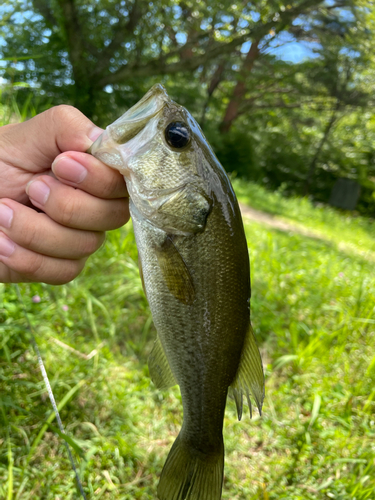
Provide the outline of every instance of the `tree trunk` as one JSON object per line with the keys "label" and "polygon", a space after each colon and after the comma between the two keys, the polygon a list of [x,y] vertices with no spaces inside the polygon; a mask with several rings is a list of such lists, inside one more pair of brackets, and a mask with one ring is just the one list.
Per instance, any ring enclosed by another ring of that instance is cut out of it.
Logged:
{"label": "tree trunk", "polygon": [[86,59],[86,53],[82,28],[79,21],[75,0],[57,0],[62,13],[62,26],[65,34],[69,57],[72,67],[75,86],[74,105],[89,118],[92,117],[94,110],[93,96],[94,92],[94,86]]}
{"label": "tree trunk", "polygon": [[305,188],[305,195],[308,195],[311,187],[312,182],[316,169],[316,168],[321,151],[327,141],[332,128],[335,123],[337,119],[337,114],[340,108],[341,104],[339,99],[338,99],[334,108],[330,119],[326,126],[322,137],[319,143],[316,151],[311,161],[306,179]]}
{"label": "tree trunk", "polygon": [[204,128],[205,121],[207,109],[208,109],[209,103],[214,91],[222,80],[223,75],[225,67],[225,62],[221,62],[217,67],[212,78],[209,86],[207,90],[207,98],[204,104],[201,117],[200,122],[202,129]]}
{"label": "tree trunk", "polygon": [[95,98],[94,100],[95,90],[90,82],[84,81],[79,81],[75,76],[75,91],[74,106],[78,109],[90,119],[92,119],[95,113],[96,107]]}
{"label": "tree trunk", "polygon": [[220,133],[225,133],[229,131],[234,121],[238,116],[240,104],[244,97],[246,92],[246,76],[250,73],[259,54],[259,44],[260,40],[256,38],[252,43],[244,61],[243,66],[239,74],[238,80],[233,92],[232,97],[228,105],[223,119],[219,127]]}

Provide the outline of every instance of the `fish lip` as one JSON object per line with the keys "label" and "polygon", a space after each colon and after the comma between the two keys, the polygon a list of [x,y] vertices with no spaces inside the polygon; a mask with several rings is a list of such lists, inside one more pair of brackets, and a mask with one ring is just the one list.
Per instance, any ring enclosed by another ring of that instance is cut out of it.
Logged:
{"label": "fish lip", "polygon": [[162,111],[165,105],[172,102],[165,88],[160,84],[156,84],[144,95],[142,99],[135,104],[113,123],[107,127],[108,134],[115,143],[122,144],[129,142],[148,122]]}

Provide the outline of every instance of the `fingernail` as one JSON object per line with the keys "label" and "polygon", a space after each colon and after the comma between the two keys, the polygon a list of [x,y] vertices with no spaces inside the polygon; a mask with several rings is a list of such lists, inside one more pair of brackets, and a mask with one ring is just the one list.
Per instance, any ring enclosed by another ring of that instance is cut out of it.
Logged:
{"label": "fingernail", "polygon": [[88,135],[89,139],[93,141],[94,142],[104,131],[104,130],[98,127],[96,127],[90,131]]}
{"label": "fingernail", "polygon": [[0,204],[0,226],[10,229],[13,217],[13,210],[7,206],[3,204]]}
{"label": "fingernail", "polygon": [[62,156],[53,162],[52,166],[52,170],[56,176],[66,180],[77,184],[83,181],[88,173],[86,168],[78,162],[67,156]]}
{"label": "fingernail", "polygon": [[50,192],[50,187],[42,181],[38,180],[34,180],[29,183],[26,187],[26,192],[32,202],[35,202],[40,205],[44,206],[48,199]]}
{"label": "fingernail", "polygon": [[15,249],[15,244],[4,235],[0,233],[0,255],[6,257],[10,257],[13,253]]}

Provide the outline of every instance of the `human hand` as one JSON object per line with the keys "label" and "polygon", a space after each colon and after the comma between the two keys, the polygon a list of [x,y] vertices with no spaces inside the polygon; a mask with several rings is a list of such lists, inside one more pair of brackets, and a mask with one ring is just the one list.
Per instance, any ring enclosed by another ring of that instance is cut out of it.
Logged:
{"label": "human hand", "polygon": [[37,281],[53,284],[61,284],[72,280],[81,272],[88,256],[97,250],[104,241],[105,231],[120,227],[129,220],[128,196],[125,183],[122,176],[85,152],[102,131],[74,107],[67,106],[57,106],[23,123],[0,127],[0,283]]}

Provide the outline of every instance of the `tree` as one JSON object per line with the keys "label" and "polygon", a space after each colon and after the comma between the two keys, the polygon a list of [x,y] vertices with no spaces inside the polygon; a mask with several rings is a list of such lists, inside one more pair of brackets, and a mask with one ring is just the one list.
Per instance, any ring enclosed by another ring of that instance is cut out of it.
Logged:
{"label": "tree", "polygon": [[[159,81],[165,84],[171,97],[187,107],[201,123],[220,159],[228,170],[265,184],[273,189],[281,186],[289,192],[308,193],[321,201],[328,200],[331,187],[338,177],[345,176],[359,180],[367,194],[361,209],[375,205],[373,196],[375,173],[373,146],[375,139],[373,127],[368,124],[373,99],[369,92],[375,81],[375,67],[371,57],[374,52],[375,6],[368,0],[211,0],[162,0],[157,2],[138,0],[6,0],[0,8],[0,25],[4,38],[0,56],[6,61],[1,73],[8,81],[26,83],[25,100],[31,89],[40,99],[40,104],[72,103],[100,125],[107,125],[141,97],[150,86]],[[310,57],[301,61],[288,61],[276,54],[291,42],[310,46]]]}
{"label": "tree", "polygon": [[8,61],[5,77],[23,81],[31,81],[48,95],[52,95],[57,101],[71,102],[90,117],[98,117],[107,105],[127,105],[126,99],[118,97],[122,90],[132,88],[156,76],[186,74],[198,71],[224,58],[230,59],[246,41],[260,40],[272,30],[277,31],[286,27],[298,16],[322,4],[323,0],[261,1],[250,2],[226,0],[186,0],[180,1],[164,0],[157,2],[142,0],[15,0],[11,2],[7,1],[7,15],[11,14],[5,30],[5,45],[2,49],[3,55]]}

